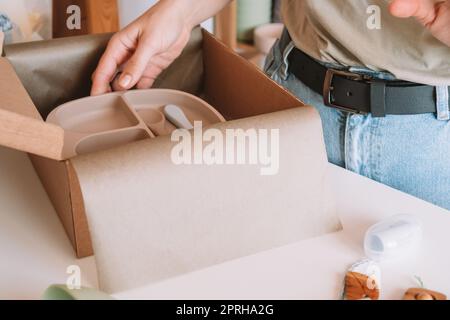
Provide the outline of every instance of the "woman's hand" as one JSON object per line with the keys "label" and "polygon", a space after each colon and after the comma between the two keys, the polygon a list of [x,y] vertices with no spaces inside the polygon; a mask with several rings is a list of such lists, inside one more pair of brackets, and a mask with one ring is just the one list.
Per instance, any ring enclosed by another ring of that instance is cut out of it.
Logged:
{"label": "woman's hand", "polygon": [[[230,0],[160,0],[159,2],[139,18],[124,29],[113,36],[92,77],[93,83],[90,95],[99,95],[115,90],[127,90],[135,86],[140,89],[150,88],[159,74],[165,69],[179,56],[189,40],[192,29],[197,25],[222,9]],[[112,82],[121,69],[121,73],[111,86]]]}
{"label": "woman's hand", "polygon": [[450,47],[450,0],[393,0],[390,5],[390,11],[392,15],[402,18],[414,17],[422,24],[429,29],[433,36],[445,44]]}
{"label": "woman's hand", "polygon": [[[109,92],[113,90],[126,90],[136,86],[140,88],[147,88],[151,87],[156,77],[178,57],[187,43],[193,26],[188,21],[176,5],[172,5],[170,1],[163,1],[156,5],[127,27],[113,36],[93,76],[92,96]],[[110,85],[121,66],[123,68],[122,73],[112,89]]]}

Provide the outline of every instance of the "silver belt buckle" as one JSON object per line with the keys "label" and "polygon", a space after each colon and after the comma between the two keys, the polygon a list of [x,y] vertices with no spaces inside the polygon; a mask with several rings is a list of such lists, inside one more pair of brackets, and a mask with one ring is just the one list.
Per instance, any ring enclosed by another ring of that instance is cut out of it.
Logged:
{"label": "silver belt buckle", "polygon": [[323,89],[323,93],[324,103],[326,106],[334,108],[351,113],[360,114],[368,114],[364,112],[353,108],[352,108],[336,104],[333,100],[332,94],[334,89],[333,85],[333,81],[336,76],[340,76],[349,78],[356,81],[362,81],[366,78],[362,75],[356,74],[351,72],[331,69],[328,69],[326,73]]}

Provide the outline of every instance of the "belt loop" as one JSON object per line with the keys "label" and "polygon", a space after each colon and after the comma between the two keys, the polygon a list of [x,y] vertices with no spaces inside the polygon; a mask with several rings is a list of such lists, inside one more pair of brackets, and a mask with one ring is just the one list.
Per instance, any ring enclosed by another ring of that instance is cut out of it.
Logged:
{"label": "belt loop", "polygon": [[371,89],[370,98],[371,104],[370,108],[372,116],[375,117],[385,117],[386,115],[386,83],[383,81],[378,81],[374,80],[371,84]]}
{"label": "belt loop", "polygon": [[284,81],[287,80],[289,73],[289,60],[288,62],[289,55],[295,47],[295,45],[293,41],[291,41],[286,47],[283,52],[282,54],[283,56],[283,63],[281,67],[280,72],[281,77]]}
{"label": "belt loop", "polygon": [[437,115],[437,119],[442,121],[446,121],[450,120],[449,97],[449,87],[447,86],[436,86],[436,99]]}
{"label": "belt loop", "polygon": [[0,56],[3,56],[3,48],[5,37],[4,33],[2,31],[0,27]]}

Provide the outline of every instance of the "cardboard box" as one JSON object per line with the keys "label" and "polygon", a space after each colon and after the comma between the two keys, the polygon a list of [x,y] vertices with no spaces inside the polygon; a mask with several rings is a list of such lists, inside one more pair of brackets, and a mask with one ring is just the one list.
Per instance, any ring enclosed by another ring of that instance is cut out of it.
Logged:
{"label": "cardboard box", "polygon": [[[0,58],[0,145],[28,152],[35,168],[47,192],[74,247],[77,257],[82,258],[93,254],[92,246],[80,186],[71,159],[63,159],[62,154],[64,143],[64,130],[43,120],[56,107],[62,103],[89,95],[90,84],[89,80],[106,45],[110,35],[77,37],[9,46],[5,48],[5,56]],[[238,119],[303,106],[302,102],[264,75],[261,71],[226,47],[207,32],[200,29],[195,29],[188,45],[180,58],[159,77],[154,87],[176,89],[189,92],[201,97],[211,104],[228,119]]]}

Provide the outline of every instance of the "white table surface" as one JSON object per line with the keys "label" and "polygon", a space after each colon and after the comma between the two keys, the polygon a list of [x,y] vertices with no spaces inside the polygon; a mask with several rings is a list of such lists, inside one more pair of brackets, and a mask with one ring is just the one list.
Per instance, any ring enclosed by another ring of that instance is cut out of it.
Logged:
{"label": "white table surface", "polygon": [[[417,286],[413,276],[420,276],[428,288],[450,295],[450,253],[447,247],[450,243],[450,212],[336,167],[332,166],[331,170],[338,201],[338,211],[344,227],[344,231],[304,241],[229,262],[149,286],[114,295],[121,299],[338,299],[340,294],[344,275],[348,266],[364,256],[362,245],[364,233],[369,226],[381,219],[400,213],[410,213],[420,217],[424,226],[424,240],[418,254],[399,260],[382,263],[382,299],[400,299],[407,288]],[[39,299],[44,290],[51,284],[66,283],[68,265],[78,265],[82,271],[82,285],[97,288],[95,258],[75,259],[70,243],[26,155],[9,149],[0,148],[0,299]]]}

